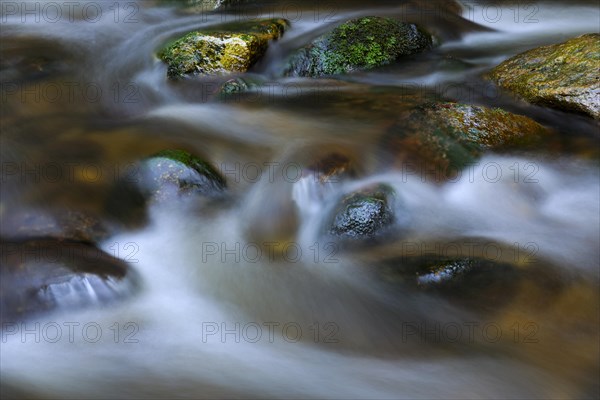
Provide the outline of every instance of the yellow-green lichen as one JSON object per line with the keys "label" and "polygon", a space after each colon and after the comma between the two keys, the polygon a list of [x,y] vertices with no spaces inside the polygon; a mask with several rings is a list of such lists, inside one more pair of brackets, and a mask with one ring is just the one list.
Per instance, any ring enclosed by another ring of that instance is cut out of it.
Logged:
{"label": "yellow-green lichen", "polygon": [[287,21],[280,19],[270,19],[258,21],[235,23],[220,26],[218,30],[197,31],[189,33],[171,43],[157,54],[168,66],[167,73],[169,77],[174,78],[190,75],[206,75],[213,74],[222,75],[234,72],[245,72],[267,51],[269,41],[278,39],[283,33],[287,25]]}
{"label": "yellow-green lichen", "polygon": [[581,36],[556,45],[546,46],[527,51],[509,59],[492,70],[489,75],[498,85],[511,91],[528,101],[535,104],[571,111],[585,113],[600,120],[600,34],[595,33]]}

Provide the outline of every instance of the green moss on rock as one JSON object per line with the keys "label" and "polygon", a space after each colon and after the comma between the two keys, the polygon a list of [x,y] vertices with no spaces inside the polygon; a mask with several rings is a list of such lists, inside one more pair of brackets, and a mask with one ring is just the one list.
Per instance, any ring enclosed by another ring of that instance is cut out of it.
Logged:
{"label": "green moss on rock", "polygon": [[390,129],[383,139],[382,147],[393,154],[394,163],[402,168],[432,172],[431,177],[442,182],[457,171],[464,168],[489,150],[527,149],[538,145],[542,139],[549,137],[551,131],[527,117],[510,113],[501,109],[454,103],[433,103],[417,107],[404,118]]}
{"label": "green moss on rock", "polygon": [[329,33],[320,37],[294,55],[286,71],[286,75],[307,76],[317,76],[339,74],[372,68],[391,63],[401,57],[420,52],[432,45],[432,39],[430,35],[424,32],[415,25],[401,22],[389,18],[377,17],[364,17],[349,21],[339,26]]}
{"label": "green moss on rock", "polygon": [[142,178],[142,183],[147,191],[154,193],[165,191],[167,186],[173,186],[179,193],[192,192],[198,192],[204,194],[211,194],[222,191],[226,185],[224,178],[211,165],[197,157],[183,150],[164,150],[143,161],[141,166]]}
{"label": "green moss on rock", "polygon": [[221,197],[226,186],[226,181],[211,165],[199,158],[183,150],[164,150],[137,163],[131,174],[124,176],[116,182],[107,200],[106,209],[107,213],[121,222],[129,226],[138,226],[147,219],[146,209],[149,203],[174,201],[180,198],[197,195],[210,199]]}
{"label": "green moss on rock", "polygon": [[600,34],[594,33],[574,38],[563,43],[542,47],[527,51],[509,59],[492,70],[489,77],[501,86],[513,92],[531,103],[563,110],[585,113],[600,120]]}
{"label": "green moss on rock", "polygon": [[217,30],[195,31],[187,34],[168,45],[158,53],[159,58],[168,64],[167,75],[172,78],[182,77],[188,75],[208,75],[212,74],[223,75],[234,72],[245,72],[261,57],[265,54],[270,40],[276,40],[281,36],[288,25],[287,21],[282,19],[268,19],[259,21],[246,22],[223,25]]}

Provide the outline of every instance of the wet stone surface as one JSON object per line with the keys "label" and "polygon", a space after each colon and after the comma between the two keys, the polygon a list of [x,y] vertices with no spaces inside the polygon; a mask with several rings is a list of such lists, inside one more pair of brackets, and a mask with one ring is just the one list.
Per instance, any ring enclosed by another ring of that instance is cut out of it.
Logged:
{"label": "wet stone surface", "polygon": [[34,240],[20,241],[1,240],[0,244],[2,255],[0,262],[1,291],[0,300],[3,322],[8,321],[13,322],[54,310],[72,310],[88,307],[108,305],[131,296],[138,284],[134,273],[125,261],[116,258],[89,244],[44,238]]}

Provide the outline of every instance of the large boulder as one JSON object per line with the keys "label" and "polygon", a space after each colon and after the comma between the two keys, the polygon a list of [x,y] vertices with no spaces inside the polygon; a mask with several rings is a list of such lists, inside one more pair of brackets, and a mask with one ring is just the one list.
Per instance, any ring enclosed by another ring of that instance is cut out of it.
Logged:
{"label": "large boulder", "polygon": [[230,73],[240,73],[248,71],[267,51],[269,41],[279,39],[288,25],[285,19],[267,19],[256,21],[250,21],[226,24],[214,29],[191,32],[169,44],[158,53],[158,57],[168,64],[167,75],[172,78],[182,77],[188,75],[226,75]]}
{"label": "large boulder", "polygon": [[500,64],[491,71],[490,78],[500,86],[513,92],[531,103],[568,111],[573,111],[587,114],[600,120],[600,34],[594,33],[574,38],[562,43],[533,49],[515,56]]}
{"label": "large boulder", "polygon": [[286,75],[313,77],[347,73],[352,71],[369,69],[391,63],[399,58],[423,51],[432,45],[432,37],[423,31],[415,25],[401,22],[389,18],[377,17],[363,17],[345,22],[329,33],[319,37],[292,57],[286,71]]}

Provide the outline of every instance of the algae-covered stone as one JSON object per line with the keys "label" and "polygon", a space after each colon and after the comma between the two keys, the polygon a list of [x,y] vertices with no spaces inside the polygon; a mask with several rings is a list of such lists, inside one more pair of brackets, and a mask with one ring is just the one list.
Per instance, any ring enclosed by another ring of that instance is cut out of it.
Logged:
{"label": "algae-covered stone", "polygon": [[173,42],[160,51],[158,56],[168,64],[168,76],[172,78],[188,75],[208,75],[212,74],[225,75],[234,72],[246,72],[267,50],[269,41],[278,39],[283,33],[288,24],[286,20],[280,19],[268,19],[264,20],[244,22],[222,25],[217,29],[191,32]]}
{"label": "algae-covered stone", "polygon": [[585,113],[600,120],[600,34],[594,33],[581,36],[559,44],[537,48],[520,54],[502,63],[491,71],[490,78],[496,82],[502,87],[510,90],[531,103],[569,111]]}
{"label": "algae-covered stone", "polygon": [[348,239],[372,238],[382,233],[383,229],[390,226],[394,222],[394,218],[392,202],[395,195],[393,189],[385,185],[378,185],[377,187],[356,192],[343,199],[341,206],[336,211],[330,229],[330,233],[335,236]]}
{"label": "algae-covered stone", "polygon": [[410,169],[414,174],[425,173],[435,181],[442,181],[474,161],[488,150],[529,149],[539,144],[541,140],[550,136],[551,131],[527,117],[510,113],[501,109],[455,103],[431,103],[416,108],[391,128],[384,138],[382,147],[393,154],[394,162],[397,166]]}
{"label": "algae-covered stone", "polygon": [[432,39],[430,35],[424,32],[415,25],[401,22],[389,18],[377,17],[364,17],[349,21],[337,27],[333,31],[318,38],[293,56],[286,71],[286,75],[307,76],[317,76],[339,74],[372,68],[391,63],[401,57],[420,52],[432,45]]}

